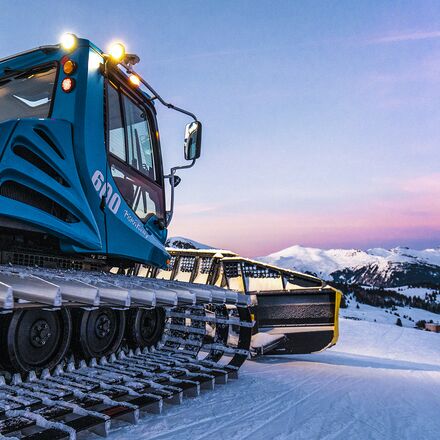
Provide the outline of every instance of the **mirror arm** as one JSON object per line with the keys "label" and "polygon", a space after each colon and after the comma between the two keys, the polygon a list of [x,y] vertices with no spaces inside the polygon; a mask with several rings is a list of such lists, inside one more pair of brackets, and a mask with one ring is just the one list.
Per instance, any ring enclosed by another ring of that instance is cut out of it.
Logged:
{"label": "mirror arm", "polygon": [[[191,112],[176,106],[172,104],[165,101],[155,90],[148,82],[135,72],[130,64],[124,62],[120,64],[126,69],[127,73],[135,75],[139,78],[140,81],[153,95],[151,99],[156,99],[164,106],[168,108],[184,114],[189,116],[194,119],[195,122],[199,122],[198,121],[197,117]],[[195,159],[188,165],[177,166],[170,169],[170,174],[164,176],[164,179],[168,178],[171,186],[170,203],[170,210],[166,212],[166,220],[165,218],[166,227],[168,227],[173,217],[174,207],[174,177],[177,170],[190,168],[194,166],[196,159]]]}
{"label": "mirror arm", "polygon": [[170,183],[171,188],[170,201],[170,210],[166,212],[166,227],[168,227],[173,217],[174,207],[174,196],[175,188],[174,184],[175,174],[177,170],[183,169],[187,169],[193,167],[196,161],[196,159],[195,159],[188,165],[178,166],[170,168],[170,174],[164,176],[164,179],[168,178]]}
{"label": "mirror arm", "polygon": [[[173,104],[167,102],[154,90],[152,86],[133,70],[130,65],[125,63],[121,63],[128,73],[132,74],[137,76],[142,84],[154,95],[151,99],[157,99],[163,105],[168,108],[187,115],[193,118],[197,123],[198,121],[197,117],[193,113],[173,105]],[[187,168],[189,167],[184,167]]]}

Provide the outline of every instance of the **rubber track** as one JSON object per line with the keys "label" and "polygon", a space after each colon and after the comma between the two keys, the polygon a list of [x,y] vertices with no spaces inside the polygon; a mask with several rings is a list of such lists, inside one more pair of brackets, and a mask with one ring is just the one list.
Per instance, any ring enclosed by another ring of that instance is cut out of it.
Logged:
{"label": "rubber track", "polygon": [[[128,423],[137,423],[141,412],[160,413],[166,405],[180,404],[184,397],[198,396],[202,390],[213,390],[216,384],[226,384],[228,380],[237,378],[239,368],[248,357],[253,323],[246,302],[235,293],[209,287],[197,286],[185,283],[156,282],[152,285],[151,280],[109,276],[105,281],[118,280],[116,290],[124,282],[136,293],[132,285],[154,287],[155,298],[164,301],[165,294],[176,293],[176,306],[166,307],[166,322],[161,342],[156,348],[132,351],[120,350],[118,354],[98,360],[65,362],[51,371],[44,370],[37,376],[33,371],[24,379],[18,373],[7,379],[0,375],[0,437],[27,439],[75,439],[79,432],[88,431],[106,437],[114,420],[122,420]],[[38,283],[52,282],[54,274],[47,271],[18,271],[13,276],[10,268],[4,271],[14,293],[27,289],[34,295],[35,275],[40,277]],[[90,286],[100,285],[93,274],[88,280]],[[63,289],[76,287],[63,281]],[[205,303],[207,297],[213,302]]]}
{"label": "rubber track", "polygon": [[[235,347],[227,346],[227,336],[218,328],[211,344],[203,344],[204,333],[203,307],[199,306],[184,311],[179,310],[178,314],[184,313],[187,318],[172,318],[172,311],[168,311],[167,324],[161,346],[157,349],[129,351],[120,351],[118,355],[97,360],[64,363],[51,372],[45,370],[38,377],[32,371],[25,381],[16,373],[8,382],[0,375],[0,434],[30,440],[76,438],[77,432],[88,431],[103,436],[107,436],[113,420],[121,420],[133,424],[137,423],[141,412],[161,413],[164,406],[180,404],[183,398],[198,396],[202,390],[213,390],[216,384],[226,384],[228,380],[237,378],[239,368],[247,357],[246,341],[250,339],[251,325],[250,320],[229,319],[239,328],[238,343]],[[211,314],[223,316],[228,313],[225,306],[215,306]],[[247,308],[242,308],[241,315],[246,315]],[[209,322],[215,321],[211,315]]]}
{"label": "rubber track", "polygon": [[159,349],[125,353],[121,351],[117,357],[113,355],[108,359],[104,358],[97,362],[93,360],[88,364],[82,361],[76,364],[72,362],[56,368],[52,374],[45,370],[38,378],[33,372],[25,382],[19,375],[14,375],[10,383],[6,384],[4,378],[0,382],[0,433],[5,436],[20,432],[20,438],[31,439],[75,439],[77,432],[87,430],[102,436],[106,436],[111,426],[111,421],[116,419],[137,424],[140,412],[161,413],[164,404],[176,405],[182,402],[182,398],[198,396],[202,389],[213,390],[216,384],[224,384],[229,380],[237,377],[238,367],[213,363],[207,360],[202,360],[167,350]]}

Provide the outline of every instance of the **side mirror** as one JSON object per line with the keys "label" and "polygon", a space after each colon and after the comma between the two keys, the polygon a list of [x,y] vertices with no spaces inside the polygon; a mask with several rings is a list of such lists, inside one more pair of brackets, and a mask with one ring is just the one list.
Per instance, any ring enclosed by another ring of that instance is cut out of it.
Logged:
{"label": "side mirror", "polygon": [[202,126],[201,122],[197,121],[190,123],[186,125],[185,133],[184,150],[185,160],[195,160],[199,158],[201,154],[201,146]]}

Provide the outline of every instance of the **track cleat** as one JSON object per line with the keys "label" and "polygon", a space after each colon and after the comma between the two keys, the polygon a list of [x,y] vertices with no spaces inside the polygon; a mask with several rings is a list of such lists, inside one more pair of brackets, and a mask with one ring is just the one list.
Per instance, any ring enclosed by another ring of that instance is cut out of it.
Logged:
{"label": "track cleat", "polygon": [[56,376],[60,376],[64,374],[64,369],[62,365],[60,364],[61,365],[57,365],[54,371],[53,375]]}
{"label": "track cleat", "polygon": [[47,369],[43,369],[40,375],[40,377],[42,380],[47,379],[51,377],[50,370],[46,368]]}
{"label": "track cleat", "polygon": [[14,375],[13,373],[12,379],[11,381],[12,385],[18,385],[22,383],[22,378],[20,374],[19,373],[15,373]]}

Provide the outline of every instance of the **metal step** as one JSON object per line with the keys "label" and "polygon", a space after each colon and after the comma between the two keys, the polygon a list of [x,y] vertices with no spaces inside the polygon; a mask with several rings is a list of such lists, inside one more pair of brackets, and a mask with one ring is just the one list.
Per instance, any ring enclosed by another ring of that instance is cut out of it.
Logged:
{"label": "metal step", "polygon": [[57,307],[74,303],[92,306],[107,305],[128,307],[132,304],[152,307],[157,306],[171,307],[176,306],[190,306],[198,304],[207,304],[247,306],[248,297],[234,292],[212,286],[204,286],[181,282],[139,277],[132,277],[107,273],[74,271],[55,269],[29,268],[17,266],[0,266],[0,308],[11,309],[19,304],[23,305],[38,304]]}

